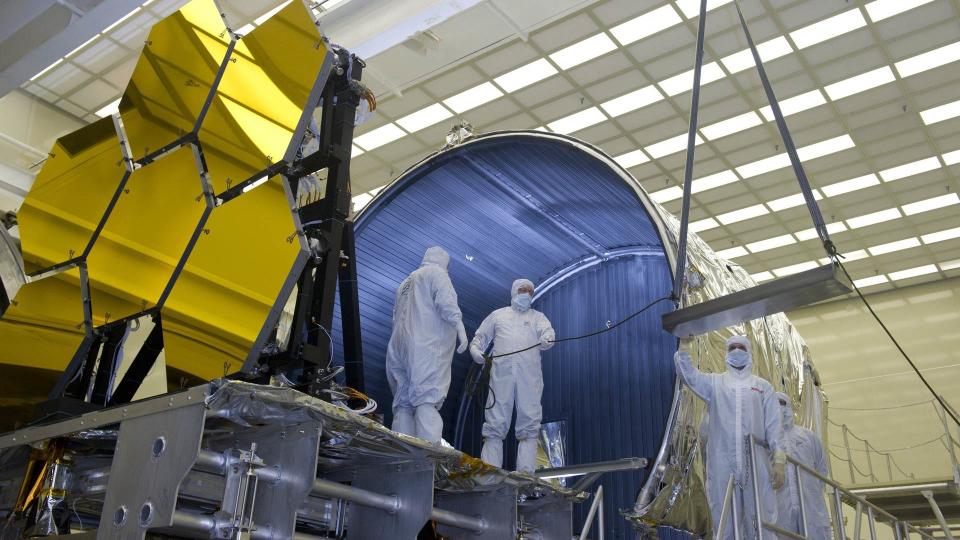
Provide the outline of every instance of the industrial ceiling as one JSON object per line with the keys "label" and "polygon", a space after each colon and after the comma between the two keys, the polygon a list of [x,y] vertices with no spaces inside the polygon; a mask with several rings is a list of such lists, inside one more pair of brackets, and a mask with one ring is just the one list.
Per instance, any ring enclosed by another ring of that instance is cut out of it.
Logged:
{"label": "industrial ceiling", "polygon": [[[376,114],[357,129],[352,175],[358,204],[409,166],[439,147],[452,124],[464,118],[482,133],[502,129],[544,129],[571,135],[599,146],[627,168],[660,203],[679,214],[696,29],[697,0],[655,1],[618,0],[521,4],[492,0],[452,2],[462,9],[432,27],[412,32],[400,43],[369,57],[369,81],[380,101]],[[960,202],[956,172],[960,170],[960,7],[957,0],[741,0],[742,7],[833,235],[860,287],[874,292],[960,274]],[[699,135],[693,179],[692,227],[718,252],[762,280],[806,269],[824,258],[766,102],[731,0],[709,1]],[[125,83],[149,26],[184,3],[180,0],[155,0],[137,8],[22,85],[22,89],[87,122],[109,113]],[[337,41],[335,16],[379,9],[373,0],[349,0],[316,4],[321,23]],[[241,2],[225,2],[225,11],[239,24],[254,21],[280,3],[275,1]]]}

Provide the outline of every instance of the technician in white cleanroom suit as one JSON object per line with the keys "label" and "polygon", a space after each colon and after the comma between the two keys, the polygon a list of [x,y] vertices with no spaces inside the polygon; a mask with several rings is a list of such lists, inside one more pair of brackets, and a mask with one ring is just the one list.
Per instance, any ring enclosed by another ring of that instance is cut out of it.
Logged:
{"label": "technician in white cleanroom suit", "polygon": [[500,468],[503,463],[503,442],[508,432],[515,403],[517,416],[515,431],[518,442],[517,470],[532,473],[535,467],[539,433],[542,416],[541,399],[543,388],[540,351],[552,348],[555,333],[548,318],[540,312],[530,308],[534,289],[533,282],[520,278],[511,285],[511,306],[498,309],[485,318],[476,332],[470,346],[470,352],[476,362],[482,364],[484,360],[483,353],[492,341],[491,357],[533,347],[528,350],[493,359],[484,422],[482,429],[484,439],[481,460]]}
{"label": "technician in white cleanroom suit", "polygon": [[400,285],[397,291],[393,317],[393,327],[386,354],[386,374],[393,396],[393,430],[436,443],[441,440],[443,425],[439,410],[447,394],[451,379],[451,366],[455,343],[459,342],[458,353],[466,351],[468,341],[456,295],[447,271],[450,256],[441,247],[431,247],[426,250],[421,266],[409,275]]}
{"label": "technician in white cleanroom suit", "polygon": [[[781,407],[784,436],[784,450],[788,456],[825,476],[829,475],[825,453],[820,438],[812,431],[804,427],[795,425],[792,404],[788,395],[778,392],[776,396]],[[829,516],[824,497],[822,481],[801,470],[800,472],[807,529],[806,537],[812,540],[828,540],[833,537]],[[778,491],[778,527],[800,534],[801,529],[801,517],[795,467],[788,464],[785,486]]]}
{"label": "technician in white cleanroom suit", "polygon": [[[680,377],[708,406],[708,428],[706,458],[707,495],[714,527],[719,525],[725,490],[731,474],[734,476],[734,502],[739,510],[743,538],[757,538],[757,525],[747,441],[745,436],[752,434],[759,441],[768,444],[774,456],[772,468],[767,450],[757,446],[758,483],[764,521],[775,525],[777,517],[777,499],[775,491],[783,485],[785,459],[780,409],[772,385],[767,381],[751,374],[752,359],[750,342],[745,336],[734,336],[726,341],[727,372],[720,374],[704,374],[692,365],[689,340],[681,340],[680,349],[675,356],[676,368]],[[733,538],[732,514],[723,534],[724,538]],[[774,534],[765,530],[762,538],[777,538]]]}

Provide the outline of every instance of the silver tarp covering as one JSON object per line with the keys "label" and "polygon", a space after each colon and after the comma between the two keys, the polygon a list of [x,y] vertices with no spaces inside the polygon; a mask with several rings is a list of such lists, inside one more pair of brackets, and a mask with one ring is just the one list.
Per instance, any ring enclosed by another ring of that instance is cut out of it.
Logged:
{"label": "silver tarp covering", "polygon": [[[705,493],[705,457],[702,434],[706,433],[706,405],[684,386],[679,395],[675,396],[670,421],[660,454],[649,478],[638,499],[636,509],[626,517],[641,531],[654,535],[656,525],[667,525],[690,531],[697,535],[709,536],[711,532],[710,516]],[[783,312],[697,337],[692,346],[693,361],[705,372],[722,372],[726,370],[724,340],[735,334],[746,334],[753,343],[753,369],[755,374],[770,381],[776,389],[790,396],[800,416],[799,422],[824,436],[821,427],[825,407],[823,393],[812,383],[816,378],[810,359],[809,350],[795,328]],[[688,238],[687,286],[684,292],[684,305],[693,305],[751,287],[756,284],[747,271],[735,263],[723,260],[697,235],[691,233]],[[679,220],[656,204],[674,252],[679,234]]]}

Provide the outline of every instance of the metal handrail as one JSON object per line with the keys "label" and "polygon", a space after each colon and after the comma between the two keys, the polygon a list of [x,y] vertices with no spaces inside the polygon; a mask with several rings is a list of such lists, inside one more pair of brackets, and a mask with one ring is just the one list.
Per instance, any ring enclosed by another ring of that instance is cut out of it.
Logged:
{"label": "metal handrail", "polygon": [[[956,436],[951,432],[945,409],[939,402],[932,400],[928,403],[933,405],[940,421],[943,425],[943,430],[940,436],[911,446],[883,451],[876,448],[866,439],[858,436],[850,430],[846,424],[838,423],[828,419],[829,423],[841,429],[843,445],[830,445],[845,450],[846,457],[839,456],[831,450],[830,454],[836,459],[847,463],[849,471],[851,485],[857,484],[861,477],[872,483],[878,482],[878,475],[875,471],[873,455],[885,458],[887,471],[887,480],[894,481],[894,467],[905,479],[916,480],[916,476],[903,470],[893,457],[892,452],[912,449],[939,442],[943,445],[948,455],[953,479],[956,484],[960,485],[960,458],[955,448],[960,448],[960,427],[958,427]],[[865,454],[866,464],[866,473],[861,469],[854,460],[854,452]],[[851,445],[849,436],[863,443],[863,448],[858,448]],[[947,407],[950,411],[955,412],[952,406],[947,403]],[[910,405],[922,404],[927,402],[922,402]]]}
{"label": "metal handrail", "polygon": [[[934,540],[933,536],[905,521],[900,519],[856,494],[846,489],[837,482],[789,456],[786,456],[787,462],[794,465],[798,481],[797,491],[801,512],[802,534],[782,529],[775,524],[764,522],[762,518],[762,502],[759,494],[756,453],[756,447],[769,448],[750,433],[747,437],[747,445],[750,456],[751,475],[753,484],[753,503],[756,511],[757,537],[762,538],[764,529],[798,540],[807,540],[809,536],[809,528],[807,523],[806,510],[803,505],[802,484],[799,480],[801,470],[831,487],[833,492],[834,518],[834,534],[838,540],[845,540],[842,512],[842,505],[851,501],[856,504],[858,519],[855,533],[859,535],[859,521],[865,507],[867,512],[871,540],[877,540],[875,522],[880,521],[890,522],[894,530],[897,540],[904,540],[904,533],[914,532],[927,540]],[[732,474],[728,484],[717,535],[718,539],[723,531],[727,506],[733,495],[734,480]],[[731,504],[733,508],[735,540],[742,540],[738,526],[737,505]],[[859,540],[859,536],[854,539]]]}

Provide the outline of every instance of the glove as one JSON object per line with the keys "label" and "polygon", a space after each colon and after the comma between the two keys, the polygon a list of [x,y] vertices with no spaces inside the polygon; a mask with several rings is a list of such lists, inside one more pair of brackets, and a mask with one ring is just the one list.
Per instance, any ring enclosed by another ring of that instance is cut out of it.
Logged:
{"label": "glove", "polygon": [[681,338],[679,342],[679,352],[689,354],[691,350],[692,338]]}
{"label": "glove", "polygon": [[461,354],[466,351],[469,344],[465,328],[462,322],[459,322],[457,326],[457,336],[458,346],[456,350],[457,354]]}
{"label": "glove", "polygon": [[771,472],[771,484],[774,489],[778,490],[784,485],[785,477],[785,464],[781,462],[775,462],[772,467]]}
{"label": "glove", "polygon": [[475,363],[480,364],[484,364],[485,360],[483,353],[478,346],[471,344],[469,349],[472,357]]}
{"label": "glove", "polygon": [[547,348],[551,346],[552,344],[551,340],[546,336],[542,336],[540,340],[540,344],[541,348]]}

